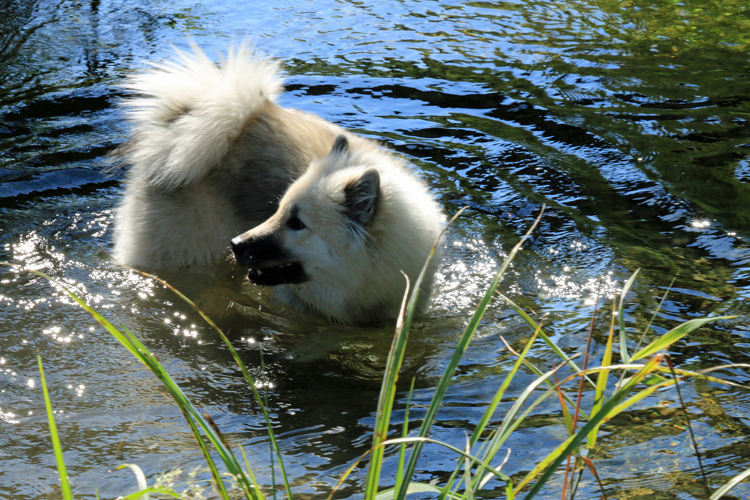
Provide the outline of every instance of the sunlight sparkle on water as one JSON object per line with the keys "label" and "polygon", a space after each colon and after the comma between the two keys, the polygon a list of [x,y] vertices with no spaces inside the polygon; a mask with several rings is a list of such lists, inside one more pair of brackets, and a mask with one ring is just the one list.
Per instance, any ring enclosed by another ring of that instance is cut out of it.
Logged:
{"label": "sunlight sparkle on water", "polygon": [[550,298],[560,298],[579,301],[583,302],[585,305],[590,306],[595,304],[597,295],[601,298],[613,298],[618,289],[618,283],[612,279],[611,273],[600,278],[590,278],[581,283],[574,281],[570,275],[564,273],[572,272],[569,267],[565,266],[562,273],[555,275],[549,273],[547,269],[542,277],[542,271],[537,271],[537,281],[540,292]]}
{"label": "sunlight sparkle on water", "polygon": [[90,234],[92,237],[97,238],[102,237],[111,223],[112,218],[110,210],[105,210],[97,217],[89,218],[91,214],[76,214],[75,221],[71,226],[72,227]]}
{"label": "sunlight sparkle on water", "polygon": [[[39,259],[39,254],[38,250],[39,246],[44,244],[44,239],[32,231],[23,238],[22,238],[16,243],[10,246],[13,253],[13,260],[21,261],[30,269],[38,270],[44,268],[46,264],[45,259]],[[37,259],[32,258],[37,257]]]}
{"label": "sunlight sparkle on water", "polygon": [[707,220],[694,220],[691,222],[691,226],[695,228],[707,228],[711,226],[711,222]]}
{"label": "sunlight sparkle on water", "polygon": [[435,276],[435,291],[433,295],[433,307],[450,311],[454,314],[460,314],[460,311],[473,309],[479,297],[481,297],[497,271],[499,266],[498,258],[505,258],[481,240],[457,240],[446,246],[446,255],[443,260],[443,267]]}
{"label": "sunlight sparkle on water", "polygon": [[92,277],[95,281],[108,282],[107,288],[111,289],[111,294],[120,297],[124,290],[137,292],[139,298],[144,299],[154,296],[154,290],[157,285],[153,279],[143,276],[136,272],[128,270],[119,270],[113,273],[112,269],[105,268],[92,271]]}
{"label": "sunlight sparkle on water", "polygon": [[15,419],[16,415],[14,413],[10,412],[4,412],[0,411],[0,420],[2,420],[10,424],[15,424],[20,423],[20,420]]}
{"label": "sunlight sparkle on water", "polygon": [[[54,251],[54,247],[44,238],[40,236],[35,232],[31,232],[14,244],[10,245],[13,257],[13,260],[23,262],[26,268],[33,270],[39,270],[49,266],[49,258],[62,262],[65,258],[64,254]],[[44,257],[41,256],[39,249],[44,249]]]}
{"label": "sunlight sparkle on water", "polygon": [[[50,335],[53,340],[64,343],[71,343],[75,335],[75,332],[71,332],[71,334],[67,335],[60,335],[61,329],[59,326],[55,326],[41,331],[45,335]],[[80,334],[77,336],[81,339],[84,337]]]}

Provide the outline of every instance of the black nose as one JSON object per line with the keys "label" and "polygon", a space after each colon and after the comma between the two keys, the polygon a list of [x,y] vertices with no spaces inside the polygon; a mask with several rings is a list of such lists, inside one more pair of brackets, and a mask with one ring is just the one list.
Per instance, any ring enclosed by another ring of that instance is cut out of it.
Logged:
{"label": "black nose", "polygon": [[284,259],[288,256],[273,234],[269,233],[261,234],[247,233],[236,237],[231,240],[231,245],[237,262],[244,266],[249,267],[270,261]]}
{"label": "black nose", "polygon": [[247,237],[245,233],[236,237],[231,240],[231,247],[235,257],[235,260],[240,264],[247,267],[252,259],[253,247],[253,243],[254,239],[251,237]]}
{"label": "black nose", "polygon": [[243,240],[239,236],[234,238],[231,241],[231,245],[232,251],[236,254],[241,251],[242,247]]}

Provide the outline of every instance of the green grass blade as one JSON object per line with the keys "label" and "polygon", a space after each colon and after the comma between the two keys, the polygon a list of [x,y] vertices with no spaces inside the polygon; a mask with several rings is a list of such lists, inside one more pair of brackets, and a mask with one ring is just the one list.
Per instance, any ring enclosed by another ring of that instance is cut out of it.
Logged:
{"label": "green grass blade", "polygon": [[261,491],[260,487],[258,484],[245,452],[244,448],[240,445],[240,451],[242,455],[246,468],[250,477],[251,482],[257,493],[258,494],[254,496],[260,500],[264,500],[264,496]]}
{"label": "green grass blade", "polygon": [[[536,407],[548,397],[552,394],[557,392],[558,388],[582,374],[571,374],[562,381],[556,384],[546,391],[529,405],[525,411],[519,415],[520,409],[526,402],[534,391],[544,382],[566,364],[562,363],[555,368],[542,375],[526,388],[508,412],[500,427],[494,431],[488,442],[484,445],[478,454],[482,456],[481,460],[487,463],[491,461],[504,442]],[[641,368],[642,365],[626,366],[620,368]],[[600,370],[602,368],[588,369],[589,374]],[[475,494],[472,490],[469,494]],[[475,484],[474,490],[478,489]]]}
{"label": "green grass blade", "polygon": [[202,437],[197,425],[189,411],[184,405],[177,403],[177,404],[192,432],[200,449],[213,478],[215,487],[223,500],[229,500],[229,495],[223,482],[219,471]]}
{"label": "green grass blade", "polygon": [[537,388],[546,380],[554,375],[565,364],[563,363],[542,375],[535,380],[525,388],[508,411],[502,422],[487,444],[486,450],[482,456],[484,461],[490,462],[507,439],[532,411],[538,405],[551,394],[555,393],[558,386],[579,375],[574,374],[565,379],[554,387],[547,390],[533,402],[529,406],[523,413],[521,409]]}
{"label": "green grass blade", "polygon": [[[227,348],[240,369],[252,392],[255,400],[262,412],[265,422],[271,445],[275,452],[279,463],[279,467],[284,481],[284,485],[287,498],[291,499],[292,495],[282,456],[277,442],[270,417],[267,410],[267,406],[258,390],[255,382],[249,371],[231,342],[221,329],[191,300],[171,285],[157,276],[141,271],[130,268],[128,269],[155,280],[172,291],[174,293],[200,315],[218,335]],[[243,485],[248,488],[253,488],[245,476],[244,478]],[[253,496],[255,497],[260,494],[260,490],[256,488]]]}
{"label": "green grass blade", "polygon": [[[420,483],[410,483],[407,487],[407,494],[414,493],[436,493],[440,491],[438,487],[430,484]],[[383,491],[379,493],[375,496],[375,500],[390,500],[394,497],[395,493],[395,489],[391,488]]]}
{"label": "green grass blade", "polygon": [[[517,417],[514,416],[519,412],[516,408],[512,408],[504,422],[502,427],[493,435],[492,440],[504,441],[523,421],[534,409],[550,395],[557,392],[560,387],[583,374],[572,374],[554,385],[530,404],[526,410]],[[605,368],[600,367],[587,369],[587,373],[596,373],[605,370],[640,370],[645,366],[640,364],[631,364],[629,365],[616,365]],[[526,402],[532,392],[542,383],[541,377],[532,383],[533,387],[528,387],[522,395],[523,401],[516,401],[518,409]],[[544,377],[550,377],[565,364],[562,364],[544,375]],[[531,474],[526,477],[527,482],[534,478]],[[546,458],[550,461],[558,455],[552,456],[552,454]],[[567,444],[573,437],[572,435],[566,442]],[[544,467],[541,465],[539,471]]]}
{"label": "green grass blade", "polygon": [[[377,493],[384,449],[380,445],[387,437],[392,409],[394,403],[399,372],[403,361],[407,340],[419,295],[421,285],[430,263],[447,229],[467,207],[463,207],[451,219],[442,230],[436,239],[409,296],[409,280],[405,275],[407,284],[404,299],[397,323],[393,343],[387,360],[386,367],[377,407],[373,438],[372,455],[368,472],[365,493],[365,500],[374,500]],[[404,481],[401,488],[404,489],[408,481]],[[406,296],[410,297],[407,305]]]}
{"label": "green grass blade", "polygon": [[[527,359],[523,360],[525,366],[531,370],[537,377],[543,376],[544,372],[533,364]],[[563,392],[561,394],[565,401],[570,405],[574,407],[576,406],[575,400],[574,402],[570,396]],[[503,341],[510,352],[517,356],[521,356],[512,349],[503,338]],[[550,379],[545,379],[545,383],[550,387],[556,387],[556,384],[549,380]],[[579,414],[582,415],[583,419],[588,420],[588,415],[581,409],[579,409]],[[548,340],[553,343],[555,342],[550,339]],[[567,358],[572,361],[573,358]],[[540,328],[540,334],[542,331]]]}
{"label": "green grass blade", "polygon": [[[212,444],[220,443],[221,447],[217,446],[217,450],[225,465],[230,472],[238,469],[242,471],[233,455],[221,438],[206,419],[197,410],[163,367],[153,355],[128,329],[123,326],[123,338],[127,339],[133,349],[138,353],[136,357],[145,364],[162,383],[173,398],[178,408],[181,412],[193,434],[214,480],[215,486],[222,499],[228,500],[229,496],[215,462],[202,438],[199,427],[203,429]],[[254,497],[243,484],[239,476],[238,480],[249,499]]]}
{"label": "green grass blade", "polygon": [[663,349],[667,348],[696,329],[713,322],[721,320],[732,319],[737,316],[724,316],[720,317],[700,318],[693,319],[681,324],[652,342],[642,349],[632,355],[631,361],[635,361],[654,354]]}
{"label": "green grass blade", "polygon": [[[464,489],[465,495],[468,500],[473,500],[474,497],[472,485],[474,482],[472,476],[472,461],[465,457],[464,458],[463,479]],[[467,441],[465,449],[465,453],[469,454],[471,450],[470,449],[467,436]]]}
{"label": "green grass blade", "polygon": [[191,430],[211,472],[216,488],[223,499],[228,500],[228,495],[215,462],[203,440],[199,428],[203,429],[210,442],[214,445],[227,469],[238,478],[239,483],[248,498],[256,497],[247,485],[247,480],[243,481],[244,473],[236,459],[224,442],[211,425],[196,408],[155,357],[136,337],[123,326],[123,337],[129,340],[134,350],[138,353],[137,358],[143,362],[162,383],[173,398],[178,408],[182,413]]}
{"label": "green grass blade", "polygon": [[483,459],[472,455],[467,451],[435,439],[420,437],[409,437],[405,438],[397,438],[384,441],[380,446],[385,446],[404,443],[420,443],[424,444],[429,443],[435,444],[446,448],[454,452],[462,458],[467,460],[472,464],[477,464],[477,474],[480,475],[486,472],[491,474],[505,482],[512,481],[510,477],[493,467],[491,463],[492,457],[488,459]]}
{"label": "green grass blade", "polygon": [[[598,373],[594,404],[591,411],[591,416],[594,416],[601,408],[603,404],[609,376],[609,370],[603,370]],[[610,330],[602,361],[602,367],[606,368],[611,365],[612,357],[615,319],[615,315],[612,315]],[[596,443],[599,426],[595,426],[590,432],[587,439],[587,447],[592,450]]]}
{"label": "green grass blade", "polygon": [[[410,437],[404,438],[397,438],[385,441],[379,444],[379,448],[397,444],[421,442],[422,443],[434,443],[445,447],[453,451],[462,457],[470,459],[474,463],[478,464],[480,470],[486,470],[512,486],[512,481],[510,477],[493,468],[489,462],[485,463],[463,451],[448,444],[427,438]],[[344,473],[329,495],[327,500],[332,500],[333,496],[346,479],[358,466],[360,462],[375,450],[371,448],[354,461],[354,462]],[[393,498],[398,491],[394,488],[390,488],[379,493]],[[461,499],[461,495],[448,495],[452,498]],[[415,484],[422,484],[420,483],[408,483],[407,488]],[[440,491],[437,487],[431,491]]]}
{"label": "green grass blade", "polygon": [[406,297],[409,292],[409,281],[406,275],[407,287],[401,312],[387,360],[386,367],[377,406],[375,423],[373,435],[372,455],[369,466],[365,494],[365,500],[373,500],[377,494],[384,450],[380,445],[386,440],[390,421],[390,417],[395,399],[398,376],[405,352],[406,343],[408,336],[408,330],[404,328],[404,310],[406,306]]}
{"label": "green grass blade", "polygon": [[[639,351],[645,339],[647,334],[650,330],[653,323],[657,317],[674,283],[675,279],[673,277],[671,282],[653,313],[647,325],[644,329],[639,338],[634,350],[635,352]],[[621,344],[621,351],[628,353],[627,348],[626,344],[623,343],[623,336],[627,336],[624,326],[624,317],[622,311],[625,289],[623,291],[623,296],[621,296],[621,310],[620,314],[622,318],[620,322],[621,324],[620,332]],[[617,385],[621,385],[627,373],[623,371]],[[628,362],[633,362],[632,357],[628,354]]]}
{"label": "green grass blade", "polygon": [[624,301],[637,276],[639,273],[640,269],[637,269],[626,282],[622,290],[619,303],[618,310],[619,336],[620,344],[620,351],[621,361],[626,364],[631,362],[630,357],[627,347],[627,334],[624,315]]}
{"label": "green grass blade", "polygon": [[[486,471],[502,480],[508,484],[512,485],[512,481],[510,477],[493,468],[490,462],[484,462],[462,450],[442,442],[428,438],[412,437],[389,439],[379,444],[380,447],[405,443],[431,443],[440,445],[453,451],[458,455],[462,457],[467,458],[473,463],[478,465],[478,471]],[[328,500],[331,500],[333,496],[346,479],[358,466],[360,462],[374,451],[374,449],[370,449],[363,454],[347,469],[339,480],[337,484],[328,496]],[[393,488],[379,493],[385,494],[390,491],[395,497],[396,490]],[[450,497],[459,499],[464,497],[450,495]],[[441,489],[437,488],[431,491],[437,492]],[[409,483],[408,487],[412,485],[421,483]]]}
{"label": "green grass blade", "polygon": [[523,350],[511,369],[493,398],[490,404],[472,433],[470,439],[470,443],[472,448],[483,432],[487,424],[494,413],[506,390],[515,376],[537,337],[541,328],[541,324],[526,344]]}
{"label": "green grass blade", "polygon": [[[237,477],[240,485],[249,497],[256,498],[257,494],[252,487],[237,460],[203,416],[197,410],[161,365],[154,355],[131,333],[123,326],[123,332],[119,330],[103,316],[89,306],[76,294],[65,285],[45,274],[34,270],[27,270],[55,284],[63,290],[109,332],[159,379],[175,400],[181,410],[185,410],[200,427],[216,449],[229,472]],[[192,429],[193,425],[191,420],[187,419]],[[220,482],[218,487],[224,487]],[[199,436],[195,437],[200,440]]]}
{"label": "green grass blade", "polygon": [[[501,293],[498,293],[530,327],[535,331],[539,328],[539,336],[553,351],[556,355],[562,359],[574,370],[579,373],[583,371],[576,364],[539,326],[529,315],[509,298]],[[589,377],[585,377],[591,386],[595,387],[596,385]]]}
{"label": "green grass blade", "polygon": [[558,384],[557,389],[558,401],[559,401],[564,420],[565,425],[569,435],[572,435],[574,432],[574,425],[573,418],[565,398],[564,397],[561,387]]}
{"label": "green grass blade", "polygon": [[601,423],[605,417],[613,415],[612,410],[626,397],[627,393],[647,375],[652,372],[661,361],[662,356],[655,356],[630,379],[621,390],[617,391],[596,415],[592,415],[586,425],[575,435],[569,438],[555,449],[541,462],[514,488],[516,493],[538,475],[542,470],[546,470],[537,481],[524,499],[531,500],[562,463],[581,443],[592,429]]}
{"label": "green grass blade", "polygon": [[[659,383],[651,385],[635,394],[618,405],[610,414],[614,416],[620,413],[629,407],[637,403],[656,392],[675,384],[675,379],[667,379]],[[726,385],[740,387],[747,389],[747,387],[716,377],[710,376],[706,374],[707,370],[697,372],[679,369],[674,368],[674,373],[682,377],[690,377],[702,379],[711,382]],[[661,372],[666,374],[670,374],[671,370],[657,366],[653,372]],[[605,423],[613,417],[607,416],[602,423]]]}
{"label": "green grass blade", "polygon": [[[483,317],[489,303],[506,270],[524,243],[537,226],[544,212],[544,205],[539,215],[527,232],[513,248],[494,277],[489,287],[476,309],[458,343],[453,355],[440,380],[420,428],[419,437],[424,438],[429,432],[448,387],[464,353],[471,339]],[[404,480],[396,496],[399,500],[404,498],[406,494],[406,485],[416,469],[416,464],[423,445],[422,442],[416,442],[413,448],[404,473]]]}
{"label": "green grass blade", "polygon": [[[401,481],[403,481],[403,470],[405,465],[406,449],[406,443],[401,443],[399,451],[397,472],[396,475],[396,483],[394,487],[395,491],[400,489]],[[416,379],[413,376],[405,407],[405,411],[404,422],[402,428],[402,437],[405,438],[408,436],[408,430],[410,406]]]}
{"label": "green grass blade", "polygon": [[672,278],[670,284],[665,291],[659,303],[653,313],[649,321],[638,340],[635,351],[639,350],[645,339],[647,334],[650,330],[652,325],[656,319],[663,306],[663,305],[672,289],[676,278]]}
{"label": "green grass blade", "polygon": [[[481,436],[488,423],[513,379],[538,335],[540,328],[538,328],[526,344],[524,349],[517,359],[508,375],[504,378],[503,382],[493,398],[490,404],[480,419],[480,420],[471,434],[469,444],[469,449],[473,447]],[[456,468],[453,472],[441,491],[439,498],[441,500],[447,496],[452,484],[454,483],[455,477],[459,474],[460,465],[457,464]]]}
{"label": "green grass blade", "polygon": [[59,477],[63,500],[73,500],[72,490],[70,486],[65,464],[60,440],[55,421],[44,373],[41,355],[37,351],[37,356],[41,382],[50,432],[51,440],[53,447]]}

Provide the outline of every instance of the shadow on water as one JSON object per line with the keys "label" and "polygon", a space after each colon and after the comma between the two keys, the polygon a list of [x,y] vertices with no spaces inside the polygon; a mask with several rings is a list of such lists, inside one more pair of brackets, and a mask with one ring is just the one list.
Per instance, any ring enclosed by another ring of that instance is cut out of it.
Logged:
{"label": "shadow on water", "polygon": [[[571,353],[581,351],[597,294],[610,298],[635,268],[643,269],[626,304],[628,327],[642,330],[672,279],[676,280],[650,335],[662,334],[680,321],[709,314],[738,315],[736,319],[694,332],[671,353],[684,368],[699,368],[732,362],[747,362],[750,214],[748,144],[750,17],[742,2],[601,1],[451,2],[316,2],[292,1],[276,6],[129,0],[0,2],[0,260],[20,263],[64,280],[109,317],[138,333],[201,408],[210,413],[227,437],[245,446],[262,484],[271,484],[263,422],[231,357],[200,318],[165,289],[111,261],[111,228],[123,173],[105,174],[106,154],[123,141],[128,128],[114,106],[123,95],[117,84],[126,75],[170,55],[170,44],[185,48],[188,34],[210,49],[250,35],[260,48],[283,60],[289,75],[281,104],[309,111],[382,142],[409,158],[449,214],[465,204],[472,209],[451,229],[430,315],[415,326],[401,383],[416,379],[414,419],[425,405],[467,319],[504,255],[526,230],[543,203],[549,207],[542,224],[505,279],[502,292],[544,320],[555,340]],[[36,349],[44,359],[76,498],[108,498],[135,491],[130,472],[107,472],[122,463],[137,463],[149,474],[203,463],[180,415],[154,380],[98,326],[51,285],[31,275],[1,269],[0,288],[0,496],[24,500],[55,496],[57,481],[36,374]],[[300,316],[243,281],[243,270],[227,265],[213,270],[159,273],[203,307],[231,337],[266,392],[295,494],[316,497],[329,492],[347,466],[369,447],[379,380],[393,327],[348,328]],[[672,393],[664,393],[618,418],[593,455],[610,496],[702,498],[689,441]],[[435,438],[463,447],[464,432],[473,428],[513,360],[499,337],[521,346],[531,332],[500,302],[492,305],[461,366],[433,433]],[[695,382],[684,389],[714,487],[748,466],[748,393]],[[537,407],[529,425],[512,436],[506,473],[520,477],[565,435],[558,406]],[[426,448],[420,479],[444,479],[454,465],[441,450]],[[600,353],[609,321],[603,313],[596,322],[595,352]],[[544,347],[531,351],[540,367],[557,363]],[[359,494],[364,477],[356,472],[341,497]],[[517,396],[533,376],[521,374],[508,393]],[[597,488],[585,483],[580,498],[597,496]],[[513,401],[502,401],[495,418],[499,421]],[[735,370],[726,375],[745,383],[748,375]],[[393,460],[385,460],[386,475],[396,469]],[[545,498],[559,497],[553,483]],[[750,494],[741,484],[736,495]]]}

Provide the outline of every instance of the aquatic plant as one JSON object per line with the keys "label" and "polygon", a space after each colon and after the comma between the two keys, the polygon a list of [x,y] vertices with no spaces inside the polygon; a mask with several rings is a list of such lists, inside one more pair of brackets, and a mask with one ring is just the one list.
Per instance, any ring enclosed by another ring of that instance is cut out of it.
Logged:
{"label": "aquatic plant", "polygon": [[[612,317],[600,366],[589,368],[589,349],[593,332],[593,317],[582,367],[564,352],[526,312],[507,297],[501,296],[534,332],[520,353],[508,348],[517,358],[462,449],[429,438],[430,430],[461,360],[510,264],[540,219],[538,219],[505,259],[470,319],[440,380],[427,410],[415,435],[409,435],[408,398],[406,419],[401,430],[391,430],[390,421],[396,399],[399,373],[404,357],[422,276],[407,290],[384,374],[376,415],[371,449],[351,465],[329,496],[333,497],[339,487],[364,459],[370,458],[364,494],[366,500],[403,499],[408,493],[432,493],[440,499],[473,499],[494,477],[502,482],[506,498],[512,499],[523,493],[526,499],[532,499],[567,460],[562,498],[574,498],[585,469],[599,481],[595,462],[588,456],[595,446],[602,427],[619,414],[658,391],[673,386],[679,391],[679,382],[686,378],[700,378],[725,385],[738,385],[709,374],[713,370],[691,371],[675,368],[665,350],[699,327],[729,317],[709,317],[686,321],[641,348],[648,325],[631,354],[625,323],[623,302],[638,273],[634,273],[622,289],[619,302],[613,301]],[[162,474],[150,487],[138,465],[127,464],[136,474],[140,490],[122,498],[148,500],[152,494],[195,499],[216,495],[225,500],[240,495],[249,500],[265,499],[264,489],[258,484],[242,449],[244,467],[211,419],[197,410],[155,357],[125,326],[116,327],[66,286],[39,272],[32,271],[58,285],[157,377],[172,396],[197,440],[211,475],[211,486],[197,484],[197,471],[193,471],[179,492],[178,471]],[[541,402],[550,397],[558,400],[568,437],[521,478],[512,478],[501,471],[506,461],[498,458],[501,449],[511,435]],[[445,447],[457,455],[456,467],[450,478],[441,485],[412,481],[423,446],[429,443]],[[287,497],[292,498],[289,482],[264,401],[246,367],[224,333],[189,299],[157,277],[148,275],[171,289],[203,317],[224,342],[244,375],[265,418],[272,449],[278,461]],[[538,377],[523,390],[499,424],[492,423],[494,413],[516,374],[523,366]],[[72,498],[40,357],[39,365],[53,445],[65,500]],[[561,359],[557,367],[544,371],[526,359],[530,349],[540,339]],[[381,490],[383,457],[388,446],[398,446],[398,467],[394,486]],[[703,478],[708,498],[718,499],[750,474],[748,469],[712,493],[707,478]],[[222,474],[206,442],[212,446],[228,473]],[[577,384],[577,395],[573,399],[567,394],[567,384]],[[593,402],[584,410],[585,394],[593,393]],[[620,364],[613,364],[616,342],[619,346]],[[564,366],[571,373],[559,381],[558,374]],[[612,384],[610,374],[620,373],[620,380]],[[701,455],[693,439],[698,462]]]}

